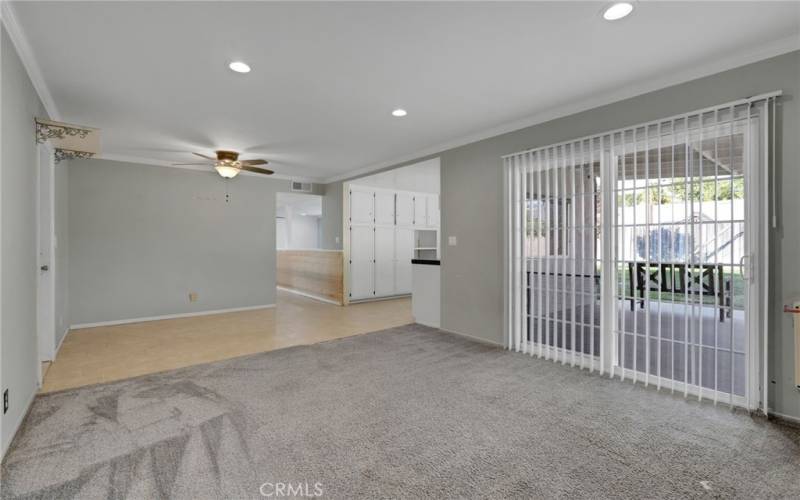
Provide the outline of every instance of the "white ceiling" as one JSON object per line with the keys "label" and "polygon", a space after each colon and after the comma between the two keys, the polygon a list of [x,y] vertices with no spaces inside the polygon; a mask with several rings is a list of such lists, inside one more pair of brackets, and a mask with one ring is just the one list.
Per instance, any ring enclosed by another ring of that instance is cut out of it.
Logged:
{"label": "white ceiling", "polygon": [[[191,160],[189,152],[228,148],[246,151],[246,157],[266,157],[278,174],[329,180],[360,172],[539,121],[562,113],[608,102],[780,53],[800,46],[800,2],[650,2],[640,1],[631,17],[612,24],[600,18],[601,3],[571,2],[529,3],[439,3],[73,2],[13,2],[14,16],[31,49],[24,57],[35,60],[61,120],[102,128],[105,156],[145,159],[156,163]],[[228,61],[245,60],[254,70],[246,76],[227,70]],[[389,112],[398,106],[409,110],[406,118],[393,118]]]}

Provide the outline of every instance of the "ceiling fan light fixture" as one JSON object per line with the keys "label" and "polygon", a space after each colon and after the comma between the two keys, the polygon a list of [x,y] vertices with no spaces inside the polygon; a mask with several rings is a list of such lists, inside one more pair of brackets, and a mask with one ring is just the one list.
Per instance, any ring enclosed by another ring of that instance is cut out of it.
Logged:
{"label": "ceiling fan light fixture", "polygon": [[221,177],[229,179],[236,177],[239,173],[241,169],[238,167],[228,164],[222,163],[216,164],[215,168]]}

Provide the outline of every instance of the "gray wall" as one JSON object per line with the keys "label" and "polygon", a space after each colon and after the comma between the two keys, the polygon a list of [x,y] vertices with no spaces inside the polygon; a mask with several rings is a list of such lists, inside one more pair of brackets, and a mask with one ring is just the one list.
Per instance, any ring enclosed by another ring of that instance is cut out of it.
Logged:
{"label": "gray wall", "polygon": [[4,27],[0,27],[0,51],[2,81],[0,93],[2,126],[0,185],[0,226],[1,230],[0,269],[2,291],[0,301],[0,387],[9,390],[10,407],[7,414],[0,416],[0,442],[3,454],[10,443],[14,432],[26,412],[28,403],[37,389],[38,351],[36,328],[36,290],[37,282],[36,265],[36,184],[38,164],[38,155],[34,137],[34,118],[47,116]]}
{"label": "gray wall", "polygon": [[[770,370],[773,381],[769,398],[776,412],[800,418],[800,393],[794,387],[793,330],[791,318],[781,312],[785,297],[800,295],[800,267],[794,262],[800,242],[800,198],[793,193],[800,185],[800,171],[797,167],[800,117],[800,52],[794,52],[721,73],[445,151],[441,153],[441,193],[443,242],[449,235],[458,236],[458,246],[442,246],[442,328],[499,344],[503,342],[503,294],[502,167],[501,156],[528,148],[546,145],[677,114],[779,89],[785,91],[779,107],[777,145],[779,155],[777,165],[779,192],[779,230],[771,232],[770,280]],[[404,163],[408,164],[438,155],[430,155]]]}
{"label": "gray wall", "polygon": [[[335,250],[341,250],[343,242],[342,236],[343,186],[342,181],[324,185],[322,204],[322,216],[320,219],[320,235],[321,233],[320,246],[322,249]],[[335,240],[338,236],[338,242]]]}
{"label": "gray wall", "polygon": [[[100,160],[70,161],[69,170],[69,296],[72,325],[269,304],[275,304],[275,192],[289,189],[287,181],[243,175],[227,182],[214,173]],[[188,292],[198,292],[198,300],[191,304]],[[231,201],[226,203],[226,185]]]}

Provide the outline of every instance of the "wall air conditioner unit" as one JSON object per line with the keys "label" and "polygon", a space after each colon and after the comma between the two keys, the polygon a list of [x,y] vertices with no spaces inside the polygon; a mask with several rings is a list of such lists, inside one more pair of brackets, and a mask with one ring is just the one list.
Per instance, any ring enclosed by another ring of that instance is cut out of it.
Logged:
{"label": "wall air conditioner unit", "polygon": [[309,193],[313,193],[313,183],[296,181],[292,180],[291,183],[291,191],[296,192]]}

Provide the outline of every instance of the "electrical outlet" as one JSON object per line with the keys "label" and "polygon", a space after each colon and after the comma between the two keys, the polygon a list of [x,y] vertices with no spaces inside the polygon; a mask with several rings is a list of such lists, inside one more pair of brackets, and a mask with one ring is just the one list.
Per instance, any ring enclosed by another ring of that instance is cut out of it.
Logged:
{"label": "electrical outlet", "polygon": [[198,298],[198,294],[195,292],[190,292],[189,295],[189,301],[192,302],[196,302]]}
{"label": "electrical outlet", "polygon": [[5,389],[3,393],[3,414],[6,414],[9,408],[9,390]]}

